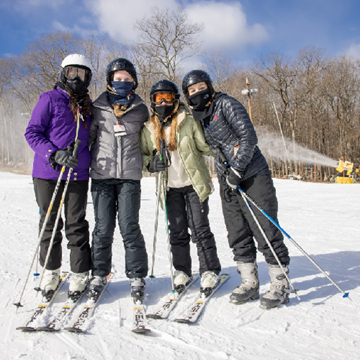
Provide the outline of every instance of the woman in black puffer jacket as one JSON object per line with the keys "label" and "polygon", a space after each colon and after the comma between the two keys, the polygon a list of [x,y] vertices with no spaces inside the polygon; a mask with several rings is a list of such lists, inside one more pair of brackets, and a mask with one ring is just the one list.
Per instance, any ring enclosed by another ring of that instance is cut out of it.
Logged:
{"label": "woman in black puffer jacket", "polygon": [[255,239],[268,264],[271,281],[270,290],[262,297],[260,306],[266,309],[273,308],[289,301],[289,283],[283,272],[288,273],[288,265],[290,261],[287,247],[284,243],[282,233],[256,209],[253,210],[270,243],[282,265],[282,270],[241,196],[238,186],[247,194],[276,221],[278,208],[276,193],[267,162],[257,145],[257,136],[247,112],[240,102],[224,93],[215,92],[213,88],[211,78],[204,70],[194,70],[186,74],[182,83],[182,89],[195,120],[200,121],[204,129],[205,137],[211,149],[217,156],[215,163],[220,185],[223,213],[228,233],[228,240],[238,266],[238,271],[241,275],[242,282],[233,292],[230,297],[231,303],[240,304],[259,298],[259,281],[257,272]]}

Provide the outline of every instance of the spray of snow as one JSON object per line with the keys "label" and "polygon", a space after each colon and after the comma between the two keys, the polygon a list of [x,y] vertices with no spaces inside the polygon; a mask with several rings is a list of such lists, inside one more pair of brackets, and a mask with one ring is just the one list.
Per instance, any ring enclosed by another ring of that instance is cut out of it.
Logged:
{"label": "spray of snow", "polygon": [[325,166],[334,167],[338,167],[338,161],[332,159],[315,151],[306,148],[286,138],[283,139],[279,136],[273,133],[268,132],[263,128],[257,128],[258,144],[265,157],[274,161],[281,161],[285,162],[290,161],[297,162],[301,162],[305,164],[313,164],[316,160],[316,164]]}

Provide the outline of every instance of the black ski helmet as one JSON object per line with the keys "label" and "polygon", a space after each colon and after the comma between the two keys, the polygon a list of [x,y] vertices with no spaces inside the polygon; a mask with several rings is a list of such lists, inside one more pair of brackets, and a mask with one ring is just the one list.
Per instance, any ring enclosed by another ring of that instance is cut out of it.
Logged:
{"label": "black ski helmet", "polygon": [[136,70],[132,62],[124,58],[118,58],[113,60],[107,65],[106,72],[106,80],[108,85],[111,86],[112,77],[114,72],[120,70],[124,70],[128,72],[132,77],[134,82],[133,86],[133,90],[137,89],[138,83],[136,72]]}
{"label": "black ski helmet", "polygon": [[173,82],[169,80],[165,79],[158,81],[152,85],[150,92],[150,96],[151,106],[155,106],[155,102],[153,100],[153,95],[158,92],[166,92],[173,93],[175,96],[175,101],[179,100],[180,96],[180,94],[177,85]]}
{"label": "black ski helmet", "polygon": [[206,72],[202,70],[192,70],[185,75],[182,81],[182,87],[183,93],[186,98],[188,97],[188,87],[192,85],[196,84],[200,82],[205,82],[208,86],[213,94],[214,90],[212,85],[212,81],[209,74]]}

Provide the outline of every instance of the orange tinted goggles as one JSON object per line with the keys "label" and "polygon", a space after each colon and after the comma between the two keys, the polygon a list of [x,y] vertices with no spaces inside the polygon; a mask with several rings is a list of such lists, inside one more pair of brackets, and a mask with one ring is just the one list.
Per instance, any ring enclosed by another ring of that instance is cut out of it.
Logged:
{"label": "orange tinted goggles", "polygon": [[153,99],[155,103],[162,103],[160,102],[164,101],[168,103],[173,102],[175,99],[175,95],[172,93],[162,93],[158,92],[160,93],[156,93],[153,95]]}

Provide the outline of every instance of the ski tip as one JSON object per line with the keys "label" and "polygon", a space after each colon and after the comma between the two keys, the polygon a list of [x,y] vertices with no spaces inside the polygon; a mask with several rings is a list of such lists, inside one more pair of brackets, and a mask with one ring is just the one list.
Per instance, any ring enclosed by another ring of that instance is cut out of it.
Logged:
{"label": "ski tip", "polygon": [[193,323],[191,322],[187,319],[183,319],[179,318],[181,319],[175,319],[174,322],[186,324],[190,324],[189,325]]}
{"label": "ski tip", "polygon": [[60,331],[58,330],[44,326],[45,327],[41,327],[35,329],[38,331],[51,332],[56,332]]}
{"label": "ski tip", "polygon": [[147,328],[143,327],[139,328],[136,328],[132,329],[132,332],[139,334],[146,334],[151,332],[151,330]]}
{"label": "ski tip", "polygon": [[146,314],[146,317],[150,319],[162,319],[162,317],[156,314]]}
{"label": "ski tip", "polygon": [[85,333],[85,330],[83,330],[78,328],[70,327],[66,327],[68,328],[64,328],[64,330],[74,333]]}
{"label": "ski tip", "polygon": [[35,332],[36,330],[36,328],[32,327],[20,326],[22,327],[17,327],[16,330],[19,330],[23,332]]}

